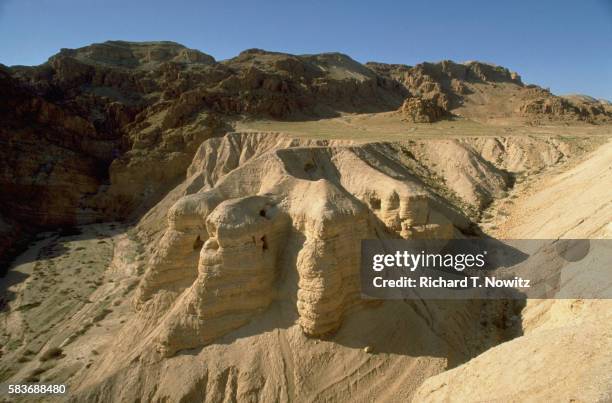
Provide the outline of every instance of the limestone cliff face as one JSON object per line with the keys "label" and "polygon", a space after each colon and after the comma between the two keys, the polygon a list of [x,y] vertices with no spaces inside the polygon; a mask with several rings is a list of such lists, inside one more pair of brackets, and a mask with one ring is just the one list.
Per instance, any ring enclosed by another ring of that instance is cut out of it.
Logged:
{"label": "limestone cliff face", "polygon": [[[337,330],[349,310],[365,303],[359,296],[359,252],[361,239],[388,237],[417,238],[451,238],[469,229],[469,221],[452,202],[425,186],[425,170],[413,169],[408,145],[378,144],[355,145],[324,142],[301,142],[282,135],[241,134],[237,133],[204,142],[196,153],[184,186],[187,194],[176,201],[169,211],[167,228],[153,253],[135,299],[135,306],[146,316],[154,315],[160,318],[158,328],[154,331],[156,348],[165,355],[173,355],[176,351],[205,345],[246,324],[279,299],[293,304],[301,330],[309,336],[321,336]],[[501,174],[482,159],[479,164],[492,179]],[[502,189],[507,185],[501,175],[493,187]],[[452,143],[446,147],[463,147],[459,142]],[[226,156],[221,161],[211,157],[219,155]]]}
{"label": "limestone cliff face", "polygon": [[[144,318],[155,318],[151,346],[168,357],[178,351],[207,345],[250,322],[277,301],[293,306],[295,321],[306,335],[320,337],[338,330],[348,312],[366,303],[359,295],[359,252],[361,239],[384,238],[454,238],[471,231],[469,215],[487,205],[512,185],[512,172],[535,170],[557,163],[572,147],[557,140],[526,140],[518,137],[449,139],[357,144],[349,142],[295,139],[278,133],[232,133],[205,141],[196,152],[183,182],[152,210],[150,217],[167,216],[163,234],[154,245],[133,305]],[[151,218],[144,218],[139,227],[143,237],[148,236]]]}

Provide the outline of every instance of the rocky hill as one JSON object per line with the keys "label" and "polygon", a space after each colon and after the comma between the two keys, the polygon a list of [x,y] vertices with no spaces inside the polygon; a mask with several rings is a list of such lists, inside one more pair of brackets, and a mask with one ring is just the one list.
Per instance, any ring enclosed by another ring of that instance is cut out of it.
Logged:
{"label": "rocky hill", "polygon": [[404,85],[413,97],[419,97],[418,101],[411,98],[407,99],[401,110],[410,120],[428,123],[452,114],[471,119],[488,122],[493,122],[501,120],[534,124],[558,121],[581,121],[593,123],[610,121],[612,110],[608,104],[583,96],[563,97],[555,96],[547,90],[535,85],[525,85],[518,74],[500,66],[477,62],[468,62],[460,64],[450,61],[443,61],[439,63],[423,63],[412,67],[401,65],[388,65],[377,63],[367,63],[366,65],[383,76],[390,77]]}
{"label": "rocky hill", "polygon": [[227,132],[236,120],[266,118],[274,120],[312,120],[352,113],[397,112],[409,122],[433,122],[443,119],[465,118],[485,122],[500,120],[531,124],[566,121],[605,122],[612,119],[612,106],[583,97],[560,98],[539,87],[523,85],[518,75],[504,68],[476,62],[461,64],[448,61],[410,66],[373,63],[361,64],[342,54],[294,55],[250,49],[229,60],[219,61],[208,55],[172,42],[132,42],[110,41],[77,49],[63,49],[39,67],[0,67],[0,180],[3,190],[0,200],[0,217],[4,223],[0,236],[0,256],[12,256],[19,248],[14,241],[37,229],[121,219],[143,213],[177,183],[202,141]]}
{"label": "rocky hill", "polygon": [[[40,66],[0,67],[0,261],[2,272],[16,255],[20,255],[0,285],[0,381],[69,382],[74,401],[257,401],[408,400],[412,398],[439,400],[480,387],[479,399],[488,399],[492,392],[479,383],[483,372],[498,385],[508,373],[499,364],[506,356],[523,357],[541,349],[544,363],[549,356],[566,357],[551,347],[547,328],[563,342],[573,365],[593,353],[587,343],[571,344],[580,334],[578,323],[588,324],[588,337],[609,351],[609,332],[594,319],[610,311],[604,303],[499,301],[372,301],[361,298],[358,268],[360,239],[460,238],[481,234],[518,237],[561,236],[609,237],[609,168],[612,151],[608,143],[612,106],[585,96],[558,97],[539,87],[524,84],[519,76],[505,68],[478,62],[457,63],[449,61],[412,66],[357,62],[343,54],[295,55],[251,49],[224,61],[172,42],[109,42],[74,49],[64,49]],[[517,363],[526,386],[544,390],[531,371]],[[581,374],[580,381],[604,372],[606,357]],[[581,384],[565,382],[562,395],[573,399]],[[608,383],[598,381],[589,391],[588,398],[604,393]],[[564,380],[568,372],[560,366],[542,369]],[[343,138],[320,134],[324,126],[346,133]],[[382,126],[389,122],[393,140],[382,139]],[[519,388],[503,396],[518,400],[526,391]],[[305,135],[281,129],[305,126]],[[556,174],[549,181],[533,182],[551,172]],[[542,401],[559,397],[541,392]]]}
{"label": "rocky hill", "polygon": [[[557,310],[569,309],[570,301],[551,306],[547,300],[525,308],[525,301],[445,300],[373,301],[360,298],[358,263],[361,238],[461,238],[475,233],[481,212],[495,200],[509,199],[516,183],[571,163],[603,141],[597,137],[525,136],[494,136],[440,137],[359,143],[343,140],[307,139],[271,132],[234,132],[202,141],[176,185],[134,224],[105,223],[79,226],[78,231],[41,233],[7,277],[10,299],[0,318],[7,328],[1,334],[0,376],[5,380],[69,382],[73,401],[132,401],[146,396],[150,401],[334,401],[349,397],[359,401],[447,397],[455,391],[468,394],[458,380],[465,376],[476,384],[475,371],[497,381],[507,375],[503,357],[517,355],[503,346],[516,345],[523,355],[544,349],[541,363],[559,355],[543,330],[556,325]],[[556,177],[550,195],[535,194],[530,209],[541,211],[536,222],[522,217],[519,198],[516,216],[535,228],[546,226],[553,238],[575,224],[583,209],[567,214],[562,227],[553,227],[545,206],[561,192],[567,194],[560,208],[588,200],[590,220],[578,222],[585,236],[602,236],[602,225],[610,216],[605,191],[597,179],[609,177],[610,146],[601,156],[568,172],[571,182],[589,185],[570,193]],[[559,317],[571,321],[577,317],[589,324],[589,337],[605,350],[610,343],[596,319],[609,310],[603,303]],[[562,321],[563,329],[553,329],[567,346],[581,328]],[[592,351],[586,342],[571,353],[572,363]],[[595,383],[588,396],[599,394],[608,383]],[[508,396],[524,396],[525,390],[510,386]],[[577,393],[577,384],[567,385],[563,393]],[[568,373],[560,364],[554,373],[563,377]],[[602,357],[594,368],[599,372],[607,361]],[[588,370],[579,379],[586,383]]]}

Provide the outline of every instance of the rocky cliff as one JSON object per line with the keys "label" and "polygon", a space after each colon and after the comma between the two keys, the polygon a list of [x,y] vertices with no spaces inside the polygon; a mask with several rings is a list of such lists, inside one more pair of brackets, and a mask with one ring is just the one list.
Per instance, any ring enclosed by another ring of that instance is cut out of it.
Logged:
{"label": "rocky cliff", "polygon": [[[80,227],[86,235],[44,238],[31,249],[40,251],[37,260],[22,265],[20,271],[31,267],[33,277],[9,304],[12,308],[5,318],[11,333],[23,339],[19,346],[3,349],[0,372],[6,378],[70,381],[74,401],[133,400],[145,395],[151,400],[336,400],[347,394],[364,402],[378,396],[410,397],[425,380],[522,334],[521,301],[373,301],[360,298],[359,273],[359,242],[365,238],[469,237],[482,209],[506,193],[522,173],[554,168],[592,141],[529,136],[434,138],[359,143],[343,140],[306,139],[273,132],[234,132],[202,142],[176,185],[127,232],[104,237],[107,224]],[[44,361],[46,352],[61,348],[62,356]],[[49,304],[38,305],[41,299],[58,302],[51,319]],[[0,334],[5,345],[15,346],[15,338]]]}
{"label": "rocky cliff", "polygon": [[[562,99],[541,88],[523,84],[519,76],[504,68],[483,63],[425,63],[414,66],[359,63],[342,54],[292,55],[252,49],[224,62],[172,42],[137,43],[114,41],[60,52],[41,66],[0,68],[0,255],[11,255],[30,234],[38,234],[7,278],[6,299],[0,300],[0,315],[7,328],[1,332],[0,380],[69,382],[75,401],[146,400],[270,401],[355,399],[369,402],[378,396],[406,400],[414,396],[444,399],[460,387],[464,374],[476,385],[478,376],[514,351],[540,348],[548,336],[521,337],[553,309],[545,304],[524,308],[521,301],[369,301],[360,297],[359,270],[360,240],[370,238],[455,238],[479,234],[490,207],[500,202],[521,205],[507,193],[545,171],[559,169],[604,141],[610,114],[609,105],[580,95]],[[599,202],[607,203],[605,191],[587,199],[606,179],[610,147],[603,159],[569,172],[574,192],[563,199],[563,212],[546,206],[563,188],[564,178],[555,177],[552,194],[535,195],[528,208],[541,213],[534,222],[517,207],[514,219],[537,232],[562,215],[567,226],[584,225],[601,230]],[[393,140],[363,135],[374,125],[392,121]],[[318,132],[330,121],[350,134],[343,138]],[[577,200],[594,208],[590,219],[579,221],[584,207],[566,215]],[[607,341],[595,324],[587,330],[601,344]],[[557,331],[565,346],[578,332]],[[273,129],[241,129],[254,122]],[[311,133],[290,133],[292,127],[307,127]],[[577,361],[584,352],[576,348],[570,356]],[[455,372],[424,380],[455,366]]]}
{"label": "rocky cliff", "polygon": [[[4,190],[0,200],[3,215],[21,228],[67,226],[81,223],[123,218],[142,213],[177,183],[202,141],[227,132],[234,120],[264,118],[282,120],[318,119],[348,113],[398,111],[410,122],[432,122],[454,116],[485,120],[495,117],[520,118],[531,124],[547,120],[606,121],[612,116],[608,106],[582,97],[559,98],[535,86],[524,86],[517,74],[504,68],[476,62],[459,64],[448,61],[410,66],[370,63],[363,65],[342,54],[294,55],[250,49],[229,60],[219,61],[208,55],[172,42],[132,42],[111,41],[76,49],[64,49],[40,66],[30,67],[18,66],[0,69],[1,154],[0,181]],[[13,242],[4,236],[3,245]]]}
{"label": "rocky cliff", "polygon": [[[246,324],[270,307],[273,302],[293,305],[298,316],[296,320],[306,335],[320,337],[336,331],[343,322],[346,313],[365,303],[360,297],[358,268],[360,240],[375,238],[455,238],[474,232],[469,216],[503,194],[512,184],[512,174],[500,167],[505,166],[518,173],[532,164],[542,167],[558,162],[558,147],[570,151],[571,145],[532,140],[527,146],[521,138],[419,141],[357,145],[319,140],[299,140],[276,133],[232,133],[204,142],[196,153],[183,182],[142,220],[139,227],[143,243],[152,244],[150,258],[143,266],[145,272],[133,303],[142,316],[159,318],[150,347],[168,357],[181,350],[201,347]],[[160,226],[158,221],[166,210],[168,223]],[[512,155],[499,153],[500,146],[513,150]],[[530,154],[524,152],[530,148],[539,150]]]}
{"label": "rocky cliff", "polygon": [[[139,292],[138,304],[142,305],[162,290],[180,292],[187,286],[163,320],[159,343],[165,354],[172,354],[178,350],[201,346],[246,323],[257,313],[267,308],[280,292],[274,284],[294,271],[297,277],[296,307],[302,329],[308,335],[322,335],[337,329],[346,310],[359,302],[358,255],[360,240],[375,237],[377,231],[400,237],[452,237],[456,227],[467,229],[468,221],[450,207],[435,207],[440,201],[426,189],[421,180],[399,163],[405,157],[400,149],[334,147],[327,145],[308,147],[292,146],[287,139],[277,138],[277,146],[265,151],[260,149],[259,139],[266,146],[273,134],[263,134],[258,136],[237,134],[224,137],[220,142],[205,142],[197,153],[189,172],[190,194],[178,200],[169,211],[168,227],[148,268]],[[205,178],[215,171],[203,155],[226,155],[225,161],[242,160],[235,169],[207,185]],[[398,162],[390,165],[387,158],[395,158]],[[288,148],[277,148],[284,143],[289,144]],[[383,157],[382,151],[394,152]]]}
{"label": "rocky cliff", "polygon": [[588,97],[561,97],[553,95],[549,90],[533,85],[525,85],[518,74],[500,66],[473,61],[459,64],[451,61],[443,61],[439,63],[422,63],[413,67],[402,65],[389,65],[371,62],[365,65],[383,76],[400,82],[416,99],[408,99],[400,111],[411,121],[427,123],[438,120],[451,114],[481,121],[516,120],[534,124],[559,121],[599,123],[609,122],[612,117],[612,110],[606,102],[601,102]]}

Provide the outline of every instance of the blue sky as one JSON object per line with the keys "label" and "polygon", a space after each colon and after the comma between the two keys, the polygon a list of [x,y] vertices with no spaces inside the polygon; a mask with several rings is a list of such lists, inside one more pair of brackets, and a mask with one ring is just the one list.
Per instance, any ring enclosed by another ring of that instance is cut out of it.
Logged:
{"label": "blue sky", "polygon": [[535,0],[514,2],[489,0],[350,1],[234,0],[199,1],[75,0],[0,0],[0,64],[40,64],[63,47],[73,48],[112,39],[135,40],[172,40],[222,59],[234,56],[242,50],[255,47],[298,54],[337,51],[345,53],[362,62],[373,60],[383,62],[413,64],[423,61],[456,60],[478,60],[496,63],[517,71],[526,82],[549,87],[556,93],[583,93],[612,100],[612,0]]}

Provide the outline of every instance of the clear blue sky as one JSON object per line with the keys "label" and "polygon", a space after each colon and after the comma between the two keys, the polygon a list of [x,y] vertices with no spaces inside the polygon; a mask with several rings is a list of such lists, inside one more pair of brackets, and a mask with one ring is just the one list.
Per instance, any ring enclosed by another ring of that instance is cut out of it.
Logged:
{"label": "clear blue sky", "polygon": [[371,60],[393,63],[415,64],[422,61],[455,60],[482,60],[505,66],[520,73],[525,81],[548,87],[555,93],[583,93],[612,100],[612,0],[530,0],[518,1],[476,0],[402,1],[238,0],[195,1],[167,0],[0,0],[0,64],[40,64],[63,47],[73,48],[112,39],[135,40],[172,40],[222,59],[234,56],[242,50],[255,47],[298,54],[332,51],[341,51],[362,62]]}

